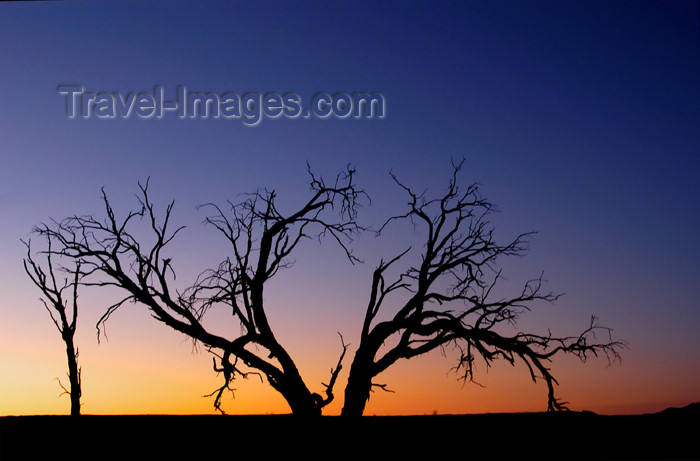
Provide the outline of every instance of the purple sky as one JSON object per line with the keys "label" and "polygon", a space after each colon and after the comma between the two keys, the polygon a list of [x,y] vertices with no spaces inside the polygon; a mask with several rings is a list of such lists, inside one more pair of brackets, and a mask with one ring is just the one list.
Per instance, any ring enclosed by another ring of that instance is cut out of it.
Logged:
{"label": "purple sky", "polygon": [[[700,385],[700,231],[700,39],[697,1],[263,2],[167,2],[105,1],[9,2],[0,4],[0,85],[3,109],[0,118],[0,226],[1,350],[20,335],[28,344],[52,329],[22,268],[23,240],[36,223],[69,215],[100,212],[99,189],[104,186],[121,211],[133,205],[138,182],[150,177],[154,199],[160,204],[176,199],[176,222],[189,226],[178,252],[183,278],[219,261],[214,233],[200,224],[205,214],[194,209],[199,203],[224,201],[261,187],[276,188],[289,205],[306,197],[306,160],[321,174],[333,175],[349,162],[358,169],[358,183],[372,198],[372,206],[362,210],[360,220],[373,227],[401,209],[406,200],[388,178],[391,170],[417,189],[441,192],[449,176],[451,159],[466,158],[464,182],[481,182],[484,194],[502,210],[493,220],[503,238],[537,229],[528,257],[505,263],[505,274],[515,282],[544,273],[552,290],[564,292],[558,317],[534,313],[531,325],[575,332],[594,314],[630,345],[622,364],[643,375],[684,373],[669,381],[668,395],[638,395],[641,404],[700,398],[683,390]],[[172,99],[180,84],[192,91],[222,93],[297,93],[306,107],[317,92],[379,92],[386,98],[384,119],[265,119],[251,128],[236,119],[180,119],[172,112],[161,119],[65,117],[65,99],[56,89],[58,85],[79,84],[89,92],[150,92],[159,84]],[[341,282],[330,277],[317,297],[330,300],[342,284],[356,299],[344,298],[329,317],[330,348],[336,347],[335,330],[352,337],[368,295],[369,275],[381,256],[388,257],[400,246],[364,237],[357,244],[365,265],[349,269],[335,247],[309,245],[307,262],[299,255],[299,277],[318,263],[325,273],[353,274]],[[83,341],[95,343],[93,323],[86,323]],[[22,381],[19,374],[2,374],[2,381]],[[164,329],[154,322],[143,328]]]}

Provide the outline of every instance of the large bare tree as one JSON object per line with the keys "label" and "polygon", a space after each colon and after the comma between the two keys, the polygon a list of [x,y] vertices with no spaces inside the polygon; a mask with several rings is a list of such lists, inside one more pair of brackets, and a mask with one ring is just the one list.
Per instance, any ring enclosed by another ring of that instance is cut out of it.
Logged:
{"label": "large bare tree", "polygon": [[[204,271],[191,286],[179,292],[173,288],[174,273],[172,258],[166,255],[167,246],[183,228],[170,228],[172,201],[160,218],[148,194],[148,182],[140,187],[138,208],[119,218],[103,189],[102,197],[106,213],[105,220],[90,216],[74,216],[48,226],[44,225],[34,230],[59,244],[50,253],[80,261],[80,272],[85,284],[119,287],[126,295],[107,309],[98,324],[98,331],[115,311],[126,302],[133,301],[145,305],[157,320],[203,344],[215,355],[214,368],[224,376],[224,384],[215,393],[215,406],[220,409],[221,396],[235,377],[255,373],[265,377],[268,383],[285,398],[295,415],[318,415],[334,398],[333,390],[347,346],[341,341],[341,356],[322,395],[310,391],[290,355],[277,338],[268,320],[264,292],[268,283],[279,271],[289,265],[288,257],[306,237],[329,238],[337,242],[351,262],[356,261],[348,244],[353,235],[361,230],[355,219],[359,198],[364,194],[354,185],[354,171],[350,167],[328,183],[310,171],[310,197],[293,211],[285,213],[278,209],[276,191],[257,191],[239,203],[229,203],[225,209],[211,203],[203,206],[212,212],[205,220],[223,235],[230,247],[230,255],[215,268]],[[208,329],[202,320],[213,305],[228,305],[231,316],[240,324],[240,334],[225,337]],[[145,247],[137,226],[140,221],[145,221],[151,235],[151,243]]]}
{"label": "large bare tree", "polygon": [[[30,241],[24,242],[27,249],[27,255],[23,262],[25,270],[32,281],[41,291],[44,296],[41,300],[65,343],[68,366],[69,387],[67,388],[58,380],[59,384],[65,393],[70,396],[71,408],[70,413],[73,417],[80,415],[81,405],[81,370],[78,364],[78,350],[75,345],[74,338],[77,326],[78,308],[78,290],[80,279],[80,261],[75,262],[75,268],[55,267],[52,255],[52,238],[47,238],[47,250],[43,251],[46,261],[45,266],[34,260]],[[70,274],[70,278],[67,277],[59,281],[55,272],[61,270]]]}
{"label": "large bare tree", "polygon": [[[374,387],[386,389],[386,385],[375,382],[376,377],[401,359],[409,359],[447,345],[455,345],[460,352],[455,369],[465,380],[473,380],[475,359],[480,356],[489,366],[494,359],[501,358],[513,365],[519,360],[527,367],[533,380],[543,378],[548,388],[548,410],[559,410],[567,408],[555,396],[554,387],[556,380],[546,364],[554,355],[569,353],[584,359],[589,355],[606,354],[611,358],[617,357],[620,342],[612,341],[607,328],[599,326],[594,318],[583,332],[573,337],[558,337],[551,334],[541,335],[518,331],[516,323],[520,315],[537,301],[552,302],[558,295],[543,291],[541,277],[527,282],[513,297],[495,298],[496,284],[501,274],[498,264],[503,257],[522,254],[526,247],[528,234],[523,234],[506,244],[496,243],[488,218],[495,206],[481,196],[477,183],[464,188],[459,186],[459,177],[463,162],[454,165],[453,175],[444,194],[435,198],[420,195],[391,175],[397,185],[405,191],[409,199],[406,212],[388,219],[379,231],[379,235],[390,225],[399,221],[409,221],[423,236],[420,256],[397,276],[388,279],[387,272],[408,257],[410,248],[387,261],[382,260],[374,272],[358,348],[350,368],[342,415],[361,416]],[[604,333],[601,341],[596,340],[596,333]],[[408,296],[395,296],[402,291]]]}

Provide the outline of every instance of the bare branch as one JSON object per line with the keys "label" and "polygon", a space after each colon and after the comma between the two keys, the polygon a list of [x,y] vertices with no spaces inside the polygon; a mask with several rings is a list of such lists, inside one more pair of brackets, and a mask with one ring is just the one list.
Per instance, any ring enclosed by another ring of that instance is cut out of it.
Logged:
{"label": "bare branch", "polygon": [[388,388],[387,384],[384,384],[372,383],[372,389],[376,387],[376,388],[380,388],[382,391],[390,393],[394,393],[396,392]]}
{"label": "bare branch", "polygon": [[340,356],[337,364],[335,368],[330,370],[331,374],[331,378],[328,384],[322,383],[325,388],[326,397],[321,403],[321,407],[324,407],[331,403],[334,399],[333,389],[339,374],[342,369],[342,362],[347,351],[349,344],[346,345],[341,334],[338,333],[340,337],[342,348],[342,352]]}

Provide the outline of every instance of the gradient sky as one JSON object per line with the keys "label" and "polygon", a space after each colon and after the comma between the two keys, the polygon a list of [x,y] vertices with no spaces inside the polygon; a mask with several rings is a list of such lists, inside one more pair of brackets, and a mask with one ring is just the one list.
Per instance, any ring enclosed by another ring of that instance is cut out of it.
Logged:
{"label": "gradient sky", "polygon": [[[359,216],[362,223],[375,226],[404,207],[406,199],[388,179],[391,169],[407,184],[438,193],[446,186],[452,158],[466,158],[464,182],[481,182],[484,194],[502,210],[493,219],[500,237],[537,229],[526,257],[504,262],[504,274],[515,284],[544,273],[548,289],[566,294],[554,305],[540,306],[520,322],[524,330],[576,335],[594,314],[628,345],[621,364],[563,358],[553,362],[559,395],[574,408],[606,413],[640,413],[700,401],[700,41],[698,1],[584,1],[346,2],[102,1],[8,2],[0,3],[0,294],[0,415],[69,413],[69,402],[53,378],[66,376],[63,344],[22,268],[23,240],[37,223],[74,214],[101,214],[100,188],[104,186],[119,212],[134,206],[138,182],[148,178],[157,205],[175,199],[175,223],[188,226],[173,249],[174,264],[183,283],[220,260],[222,243],[194,207],[205,202],[220,203],[261,187],[276,188],[289,206],[307,197],[306,160],[320,174],[333,175],[349,162],[358,169],[358,184],[373,198]],[[94,326],[113,294],[84,290],[77,339],[83,371],[83,413],[213,413],[212,399],[201,398],[219,385],[208,353],[152,319],[140,305],[126,305],[108,323],[108,340],[97,343]],[[380,257],[392,256],[413,235],[408,228],[389,243],[366,234],[355,243],[364,265],[350,266],[334,245],[309,242],[297,254],[295,266],[275,279],[268,292],[270,316],[312,390],[319,392],[340,352],[339,331],[352,346],[357,343],[372,272]],[[387,99],[384,119],[265,119],[253,128],[231,119],[139,119],[68,118],[57,85],[77,84],[92,92],[150,92],[159,84],[171,98],[180,84],[192,91],[298,93],[306,106],[316,92],[379,92]],[[454,362],[448,350],[402,363],[378,379],[397,392],[372,394],[366,414],[418,414],[545,410],[546,385],[531,383],[526,369],[501,363],[476,375],[483,387],[460,383],[449,371]],[[236,399],[226,396],[225,409],[231,413],[279,413],[288,411],[283,400],[255,378],[237,383]],[[341,374],[329,415],[340,412],[346,373]]]}

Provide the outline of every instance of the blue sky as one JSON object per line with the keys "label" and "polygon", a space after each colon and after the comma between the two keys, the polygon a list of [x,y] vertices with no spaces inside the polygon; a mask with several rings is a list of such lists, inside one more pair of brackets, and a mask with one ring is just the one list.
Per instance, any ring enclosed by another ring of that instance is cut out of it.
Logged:
{"label": "blue sky", "polygon": [[[119,2],[105,1],[11,2],[0,4],[0,43],[2,100],[0,174],[0,282],[4,294],[2,334],[19,329],[32,336],[32,322],[22,312],[42,309],[20,265],[24,250],[20,242],[36,223],[73,214],[100,213],[99,191],[103,185],[119,206],[132,206],[137,183],[150,177],[153,194],[161,204],[175,198],[177,218],[192,231],[182,249],[194,265],[213,263],[214,251],[195,205],[211,201],[219,203],[260,187],[276,188],[292,203],[306,192],[306,160],[317,171],[331,176],[349,162],[358,169],[358,182],[374,200],[359,217],[374,226],[406,203],[399,190],[388,181],[391,169],[415,188],[440,192],[449,176],[451,159],[466,158],[464,181],[483,183],[483,191],[502,211],[494,219],[503,238],[537,229],[528,257],[511,262],[514,281],[544,272],[553,290],[566,292],[559,317],[533,316],[541,327],[550,320],[565,329],[579,329],[593,313],[630,343],[630,367],[654,374],[662,364],[679,363],[670,371],[686,370],[697,388],[700,267],[700,159],[700,42],[697,1],[674,1],[256,2]],[[317,92],[380,92],[387,101],[383,119],[265,119],[253,128],[231,119],[138,119],[67,118],[57,85],[79,84],[91,92],[150,92],[158,84],[171,96],[181,84],[193,91],[298,93],[306,105]],[[387,244],[363,237],[357,250],[368,260],[349,280],[361,306],[366,300],[369,273]],[[329,257],[325,245],[319,255],[309,248],[309,258],[321,258],[329,268],[343,260]],[[339,319],[359,317],[359,312],[341,311]],[[95,340],[91,324],[85,341]],[[690,398],[684,389],[677,399]]]}

